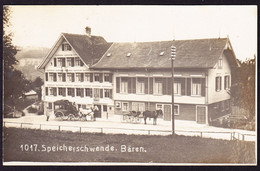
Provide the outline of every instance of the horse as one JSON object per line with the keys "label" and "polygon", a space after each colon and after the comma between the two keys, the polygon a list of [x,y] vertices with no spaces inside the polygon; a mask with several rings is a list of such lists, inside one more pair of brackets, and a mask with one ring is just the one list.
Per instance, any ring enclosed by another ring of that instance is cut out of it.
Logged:
{"label": "horse", "polygon": [[146,124],[146,119],[149,118],[153,118],[153,125],[156,125],[157,118],[159,115],[163,115],[163,114],[162,110],[149,111],[147,110],[143,112],[144,121],[145,123],[143,124]]}
{"label": "horse", "polygon": [[92,108],[88,109],[90,108],[87,109],[79,108],[79,113],[80,117],[82,117],[86,118],[87,121],[87,116],[90,116],[92,121],[94,118],[94,110]]}

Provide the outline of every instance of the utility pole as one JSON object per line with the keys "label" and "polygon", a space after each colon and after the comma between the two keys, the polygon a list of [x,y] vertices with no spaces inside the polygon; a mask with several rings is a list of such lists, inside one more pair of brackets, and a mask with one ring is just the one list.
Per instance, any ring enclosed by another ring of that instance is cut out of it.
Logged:
{"label": "utility pole", "polygon": [[174,118],[174,62],[176,55],[176,47],[172,45],[171,48],[171,61],[172,77],[172,135],[175,135],[175,131]]}

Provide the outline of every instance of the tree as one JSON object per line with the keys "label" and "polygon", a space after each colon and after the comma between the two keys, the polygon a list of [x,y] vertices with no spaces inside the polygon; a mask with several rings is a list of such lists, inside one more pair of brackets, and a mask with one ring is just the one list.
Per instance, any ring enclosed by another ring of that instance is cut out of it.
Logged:
{"label": "tree", "polygon": [[3,48],[4,68],[4,103],[10,104],[11,105],[15,105],[15,101],[25,92],[30,90],[32,88],[31,83],[31,82],[26,79],[21,71],[14,69],[14,65],[18,63],[17,59],[15,58],[15,54],[16,56],[18,50],[17,49],[12,43],[12,33],[8,33],[8,32],[7,28],[11,25],[10,24],[9,20],[11,15],[11,11],[9,6],[4,6],[3,9]]}
{"label": "tree", "polygon": [[234,100],[234,104],[249,111],[249,116],[248,116],[250,120],[254,120],[255,118],[255,65],[256,57],[255,55],[253,59],[248,59],[244,61],[240,61],[240,66],[237,70],[237,77],[235,82],[236,83],[231,86],[230,93]]}
{"label": "tree", "polygon": [[42,77],[38,77],[32,82],[33,88],[36,92],[38,96],[38,99],[41,100],[42,92],[41,94],[42,90],[41,87],[44,83],[42,79],[40,78]]}
{"label": "tree", "polygon": [[44,83],[41,77],[37,77],[33,82],[33,84],[34,88],[41,87]]}
{"label": "tree", "polygon": [[3,48],[4,66],[4,71],[7,72],[11,72],[14,67],[12,66],[18,63],[18,62],[15,56],[17,54],[17,50],[15,46],[12,43],[12,33],[7,33],[7,29],[10,25],[9,18],[10,20],[11,11],[9,6],[4,6],[3,9]]}

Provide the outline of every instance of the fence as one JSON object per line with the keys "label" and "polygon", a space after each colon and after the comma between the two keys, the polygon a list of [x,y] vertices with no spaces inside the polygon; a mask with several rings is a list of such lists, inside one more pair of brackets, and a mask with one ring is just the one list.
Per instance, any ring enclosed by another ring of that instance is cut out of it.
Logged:
{"label": "fence", "polygon": [[[82,133],[84,132],[97,133],[117,133],[132,134],[153,135],[171,135],[173,131],[167,130],[159,130],[137,129],[118,128],[108,127],[93,127],[73,126],[63,125],[41,124],[30,123],[10,122],[4,122],[3,125],[5,127],[11,127],[26,128],[44,130],[51,130],[66,131],[70,131]],[[244,134],[237,132],[225,132],[203,131],[198,131],[178,130],[174,130],[175,134],[179,135],[192,136],[196,136],[206,138],[214,138],[219,139],[234,140],[251,141],[255,141],[256,139],[256,135],[252,134]]]}

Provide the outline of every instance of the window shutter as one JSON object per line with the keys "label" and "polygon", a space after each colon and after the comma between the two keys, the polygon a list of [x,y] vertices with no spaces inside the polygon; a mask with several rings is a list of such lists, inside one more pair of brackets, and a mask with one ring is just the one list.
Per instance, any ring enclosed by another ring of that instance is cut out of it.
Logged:
{"label": "window shutter", "polygon": [[220,78],[220,90],[222,90],[222,77],[218,77]]}
{"label": "window shutter", "polygon": [[92,89],[90,87],[89,91],[90,93],[90,97],[93,97],[92,93]]}
{"label": "window shutter", "polygon": [[90,73],[90,82],[93,82],[93,73]]}
{"label": "window shutter", "polygon": [[191,78],[187,78],[187,96],[191,96]]}
{"label": "window shutter", "polygon": [[83,66],[84,65],[81,59],[80,60],[80,66]]}
{"label": "window shutter", "polygon": [[62,81],[65,82],[66,82],[66,74],[64,73],[62,73]]}
{"label": "window shutter", "polygon": [[88,96],[88,90],[89,89],[85,88],[85,96]]}
{"label": "window shutter", "polygon": [[45,90],[45,95],[48,96],[48,87],[46,87]]}
{"label": "window shutter", "polygon": [[65,67],[65,58],[62,58],[62,67]]}
{"label": "window shutter", "polygon": [[109,92],[109,97],[111,100],[113,96],[112,93],[112,89],[110,89]]}
{"label": "window shutter", "polygon": [[120,93],[120,77],[116,77],[116,93]]}
{"label": "window shutter", "polygon": [[132,93],[132,78],[130,76],[128,79],[128,93]]}
{"label": "window shutter", "polygon": [[205,78],[201,78],[201,96],[205,96],[205,90],[206,92],[205,88],[206,90],[205,83]]}
{"label": "window shutter", "polygon": [[72,82],[75,82],[75,74],[73,73],[71,74],[72,78]]}
{"label": "window shutter", "polygon": [[100,89],[100,98],[103,98],[103,89]]}
{"label": "window shutter", "polygon": [[149,78],[149,94],[153,94],[153,78]]}
{"label": "window shutter", "polygon": [[228,80],[228,76],[225,76],[224,79],[224,89],[227,89]]}
{"label": "window shutter", "polygon": [[186,89],[185,84],[185,78],[182,78],[180,79],[181,83],[181,95],[185,95],[185,87]]}
{"label": "window shutter", "polygon": [[48,81],[48,73],[45,73],[45,80]]}
{"label": "window shutter", "polygon": [[54,94],[54,96],[57,96],[57,88],[53,88]]}
{"label": "window shutter", "polygon": [[162,85],[163,91],[163,95],[166,95],[166,78],[162,78]]}
{"label": "window shutter", "polygon": [[172,91],[172,78],[167,78],[167,86],[168,84],[167,89],[167,95],[171,95]]}
{"label": "window shutter", "polygon": [[102,83],[103,81],[103,74],[101,72],[99,75],[99,82]]}
{"label": "window shutter", "polygon": [[57,58],[54,58],[54,67],[58,66],[57,65]]}
{"label": "window shutter", "polygon": [[215,91],[217,91],[217,90],[218,86],[217,88],[218,84],[218,77],[216,77],[215,80]]}
{"label": "window shutter", "polygon": [[111,72],[109,75],[109,82],[112,83],[112,76],[113,76]]}
{"label": "window shutter", "polygon": [[133,87],[132,88],[132,93],[135,94],[136,94],[136,79],[137,78],[133,77],[132,82]]}
{"label": "window shutter", "polygon": [[76,58],[71,58],[71,66],[74,67],[74,59]]}
{"label": "window shutter", "polygon": [[84,97],[84,90],[85,89],[81,88],[81,97]]}
{"label": "window shutter", "polygon": [[72,93],[72,97],[76,96],[75,95],[75,89],[73,88],[71,89]]}
{"label": "window shutter", "polygon": [[81,73],[81,82],[85,81],[84,80],[84,73]]}
{"label": "window shutter", "polygon": [[57,79],[57,73],[54,73],[54,80],[56,83]]}
{"label": "window shutter", "polygon": [[66,88],[63,88],[63,95],[65,98],[66,94]]}
{"label": "window shutter", "polygon": [[145,94],[148,94],[148,78],[144,78],[145,83],[144,81],[145,87]]}

